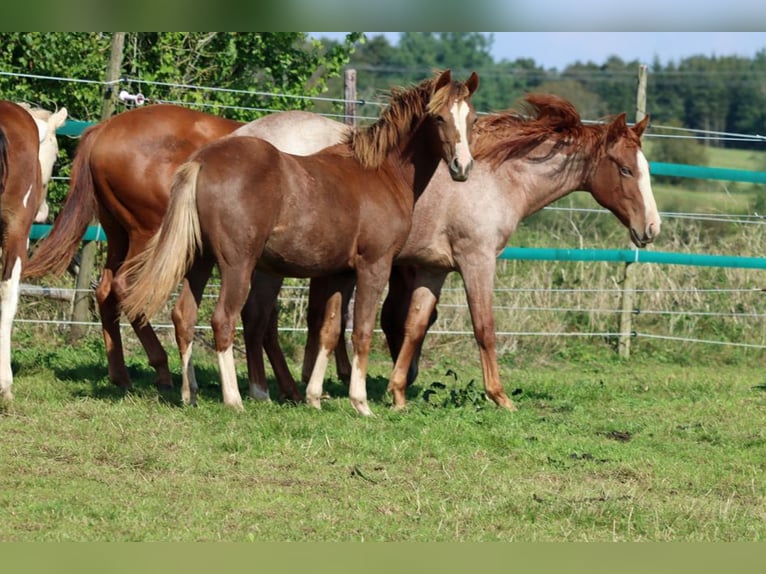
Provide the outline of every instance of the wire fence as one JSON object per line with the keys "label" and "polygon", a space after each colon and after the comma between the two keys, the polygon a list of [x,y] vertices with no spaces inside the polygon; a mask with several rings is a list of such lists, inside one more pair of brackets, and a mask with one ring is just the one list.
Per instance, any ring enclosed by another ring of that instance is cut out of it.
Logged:
{"label": "wire fence", "polygon": [[[633,336],[639,339],[766,349],[766,299],[763,289],[752,285],[761,279],[743,270],[731,269],[723,275],[709,272],[687,273],[686,281],[704,282],[702,287],[687,288],[677,284],[685,279],[670,278],[662,272],[654,271],[646,287],[635,289],[643,304],[635,309],[636,321]],[[612,340],[620,335],[615,318],[620,309],[619,300],[622,290],[613,265],[595,264],[602,287],[554,287],[547,278],[538,280],[538,286],[530,287],[508,285],[497,279],[494,292],[497,337],[507,340],[505,348],[511,348],[519,338],[537,337],[550,338],[588,337]],[[459,275],[453,273],[443,291],[439,306],[439,318],[429,332],[432,336],[469,337],[474,334]],[[153,82],[126,77],[114,82],[115,90],[125,89],[124,105],[126,110],[136,105],[136,90],[186,89],[200,91],[229,91],[268,97],[347,103],[345,99],[262,92],[248,92],[201,86]],[[296,281],[284,287],[280,300],[284,313],[280,329],[285,332],[304,332],[308,293],[306,285]],[[720,141],[765,142],[766,136],[696,129],[652,124],[644,137],[704,140],[712,137]],[[690,221],[703,225],[707,223],[761,227],[766,217],[757,213],[675,212],[661,212],[664,221]],[[41,298],[55,288],[61,302],[73,301],[77,291],[68,287],[28,286],[21,293],[26,297]],[[610,213],[600,208],[552,205],[542,210],[551,214],[561,213],[570,218],[575,214],[598,217]],[[16,323],[64,326],[73,324],[63,313],[53,320],[21,312]],[[692,335],[699,320],[716,321],[720,339],[703,339]],[[8,75],[65,82],[107,84],[102,81],[19,74],[0,71],[0,75]],[[554,276],[561,273],[552,270],[550,264],[537,264],[541,269],[535,277]],[[384,106],[384,101],[352,100],[357,105]],[[154,327],[161,330],[172,330],[172,322],[160,320]],[[271,112],[275,109],[229,106],[244,111]],[[181,104],[181,102],[154,97],[143,101]],[[217,298],[217,286],[210,285],[206,298]],[[101,325],[94,314],[94,321],[76,323],[96,327]],[[577,263],[558,264],[560,268],[572,269]],[[209,329],[203,318],[199,323],[200,331]],[[722,295],[727,298],[723,307],[717,306]],[[374,116],[355,116],[359,119],[374,120]],[[130,324],[122,323],[122,328],[130,332]],[[66,177],[54,176],[55,180],[66,181]],[[534,275],[526,269],[521,275]],[[344,114],[325,114],[340,117]]]}

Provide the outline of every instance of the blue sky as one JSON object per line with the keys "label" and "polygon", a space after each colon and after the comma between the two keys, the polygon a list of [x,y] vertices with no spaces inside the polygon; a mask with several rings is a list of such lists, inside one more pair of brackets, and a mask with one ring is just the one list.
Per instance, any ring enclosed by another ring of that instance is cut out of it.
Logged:
{"label": "blue sky", "polygon": [[[530,58],[543,67],[560,69],[577,61],[602,64],[613,54],[627,61],[637,60],[641,63],[652,64],[656,55],[663,65],[694,55],[715,56],[737,55],[751,58],[760,50],[766,50],[766,32],[490,32],[494,35],[493,56],[496,62],[505,59],[513,61],[518,58]],[[338,39],[343,37],[343,32],[315,32],[310,34],[320,37],[326,36]],[[385,32],[386,37],[394,44],[399,36],[399,32]],[[370,37],[384,32],[368,32]]]}

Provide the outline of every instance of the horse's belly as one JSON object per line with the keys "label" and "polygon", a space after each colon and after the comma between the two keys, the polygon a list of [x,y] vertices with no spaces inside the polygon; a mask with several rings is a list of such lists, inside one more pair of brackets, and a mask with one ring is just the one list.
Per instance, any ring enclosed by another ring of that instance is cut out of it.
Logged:
{"label": "horse's belly", "polygon": [[279,275],[289,277],[313,277],[331,274],[349,269],[350,265],[350,257],[347,249],[318,240],[314,241],[309,237],[295,234],[291,239],[268,241],[258,263],[256,268]]}

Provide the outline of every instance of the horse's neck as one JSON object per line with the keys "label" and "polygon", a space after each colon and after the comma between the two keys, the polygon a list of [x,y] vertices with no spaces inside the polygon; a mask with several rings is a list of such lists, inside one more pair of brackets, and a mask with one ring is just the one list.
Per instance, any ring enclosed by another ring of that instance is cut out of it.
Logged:
{"label": "horse's neck", "polygon": [[496,171],[507,181],[509,192],[519,196],[518,200],[524,203],[523,217],[527,217],[548,205],[576,190],[585,190],[587,175],[588,163],[584,154],[580,153],[569,155],[556,150],[548,157],[538,149],[525,157],[512,159],[505,162]]}
{"label": "horse's neck", "polygon": [[411,190],[413,201],[417,200],[425,190],[440,164],[442,158],[434,152],[424,136],[425,132],[424,128],[420,128],[407,140],[401,142],[400,146],[389,154],[388,161],[395,165],[404,184]]}

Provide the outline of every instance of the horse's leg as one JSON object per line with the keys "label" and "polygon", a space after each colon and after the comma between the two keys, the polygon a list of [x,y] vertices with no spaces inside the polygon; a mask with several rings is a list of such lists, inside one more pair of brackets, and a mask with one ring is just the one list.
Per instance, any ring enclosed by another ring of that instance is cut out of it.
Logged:
{"label": "horse's leg", "polygon": [[104,340],[109,380],[115,385],[125,389],[130,389],[132,385],[125,361],[119,322],[120,318],[119,302],[112,288],[114,276],[125,256],[127,249],[127,236],[118,229],[110,228],[105,265],[95,292],[102,328],[102,335]]}
{"label": "horse's leg", "polygon": [[341,312],[341,327],[338,342],[335,348],[336,374],[340,380],[349,385],[351,374],[351,365],[346,344],[345,336],[345,332],[348,321],[350,303],[354,292],[355,284],[355,280],[349,282],[342,291]]}
{"label": "horse's leg", "polygon": [[[318,320],[309,328],[313,329],[316,340],[314,358],[310,364],[312,368],[306,390],[306,401],[309,405],[319,408],[325,374],[328,366],[330,354],[336,349],[342,334],[342,319],[343,293],[348,291],[348,284],[353,285],[354,275],[348,273],[320,279],[322,284],[321,290],[316,290],[314,303],[318,308],[319,303],[318,298],[322,298],[323,308],[315,310],[315,319],[321,319],[321,325]],[[304,357],[304,368],[307,361]]]}
{"label": "horse's leg", "polygon": [[224,404],[238,410],[244,410],[238,386],[233,351],[236,323],[245,305],[250,289],[251,279],[255,261],[250,264],[248,259],[238,261],[234,266],[226,264],[225,260],[219,257],[219,268],[221,272],[221,285],[219,297],[212,316],[212,327],[215,339],[215,345],[218,358]]}
{"label": "horse's leg", "polygon": [[378,261],[371,265],[358,265],[357,270],[357,281],[354,308],[354,323],[352,337],[352,345],[354,353],[349,391],[349,397],[353,406],[360,414],[369,416],[373,414],[367,402],[366,377],[369,355],[373,334],[378,305],[391,271],[391,259],[386,258]]}
{"label": "horse's leg", "polygon": [[401,409],[406,405],[405,391],[412,363],[418,361],[423,342],[428,328],[432,323],[436,307],[447,273],[443,271],[434,272],[421,269],[417,269],[411,285],[406,292],[410,292],[409,310],[401,328],[401,344],[390,379],[388,389],[392,395],[394,408]]}
{"label": "horse's leg", "polygon": [[324,318],[326,302],[329,295],[328,290],[328,282],[330,279],[326,277],[315,277],[310,280],[309,287],[309,293],[307,309],[307,336],[304,348],[304,354],[302,368],[301,379],[304,384],[308,384],[315,364],[319,350],[319,334]]}
{"label": "horse's leg", "polygon": [[[120,270],[124,261],[131,258],[144,248],[144,244],[130,238],[120,224],[105,210],[100,210],[99,220],[107,235],[107,256],[105,266],[95,293],[101,319],[110,379],[116,385],[128,389],[132,386],[126,366],[119,322],[121,314],[119,304],[125,293],[125,282]],[[172,388],[172,379],[169,368],[167,354],[150,323],[140,317],[130,322],[132,327],[147,355],[150,366],[155,370],[156,376],[155,383],[159,389]]]}
{"label": "horse's leg", "polygon": [[[102,280],[97,289],[97,298],[102,319],[102,325],[107,319],[109,330],[109,335],[114,346],[113,355],[110,359],[119,368],[125,369],[125,363],[119,326],[119,302],[124,298],[126,287],[124,278],[118,267],[114,273],[111,266],[107,273],[106,267],[102,276]],[[167,354],[150,323],[142,315],[131,321],[131,326],[145,351],[150,365],[155,371],[155,384],[160,389],[172,389],[173,385],[169,367]],[[126,258],[132,257],[130,252]]]}
{"label": "horse's leg", "polygon": [[[389,289],[381,310],[381,325],[393,361],[395,364],[404,341],[406,320],[408,315],[417,271],[417,267],[401,265],[393,267],[389,282]],[[417,346],[407,372],[407,386],[415,382],[419,372],[419,361],[424,341],[425,334]],[[429,318],[426,330],[437,320],[437,312],[434,306]]]}
{"label": "horse's leg", "polygon": [[496,336],[493,309],[493,281],[495,273],[496,261],[494,257],[485,257],[478,254],[473,254],[464,261],[458,261],[465,288],[475,336],[479,348],[486,395],[498,405],[512,411],[517,409],[513,403],[504,391],[500,380],[496,349]]}
{"label": "horse's leg", "polygon": [[277,299],[283,280],[279,277],[256,271],[253,276],[249,295],[241,314],[243,326],[248,368],[250,397],[261,400],[270,400],[263,358],[263,350],[267,353],[276,377],[280,391],[280,398],[299,401],[300,395],[278,341],[278,312]]}
{"label": "horse's leg", "polygon": [[[332,288],[327,284],[333,279],[325,277],[317,277],[310,280],[307,314],[307,339],[305,345],[301,379],[303,383],[307,384],[311,376],[317,357],[320,345],[319,339],[326,315],[326,305]],[[335,346],[336,373],[339,379],[348,384],[350,379],[351,367],[345,340],[345,327],[347,323],[349,304],[354,291],[355,281],[351,279],[342,285],[341,295],[342,299],[340,308],[341,312],[341,326],[338,334],[339,338]]]}
{"label": "horse's leg", "polygon": [[113,270],[106,266],[102,271],[101,277],[95,291],[96,300],[98,305],[107,360],[108,376],[113,385],[129,390],[132,386],[125,362],[119,324],[120,312],[116,297],[112,291]]}
{"label": "horse's leg", "polygon": [[[12,228],[6,238],[6,243],[2,252],[2,278],[0,282],[0,397],[9,401],[13,399],[12,389],[13,377],[11,362],[11,340],[12,326],[18,306],[20,277],[24,258],[23,252],[18,244],[20,240],[9,239],[14,230]],[[27,236],[23,235],[23,241],[26,247]]]}
{"label": "horse's leg", "polygon": [[298,403],[304,400],[291,373],[285,357],[279,342],[278,320],[279,312],[279,308],[276,302],[272,306],[271,312],[266,330],[266,334],[263,341],[263,347],[268,357],[275,375],[280,391],[280,400],[286,400]]}
{"label": "horse's leg", "polygon": [[182,403],[195,406],[197,398],[198,386],[192,358],[192,352],[195,328],[197,321],[199,305],[201,301],[205,286],[212,270],[213,263],[211,259],[200,256],[185,277],[180,294],[171,314],[174,326],[175,336],[181,362],[181,376],[182,380],[181,391]]}

